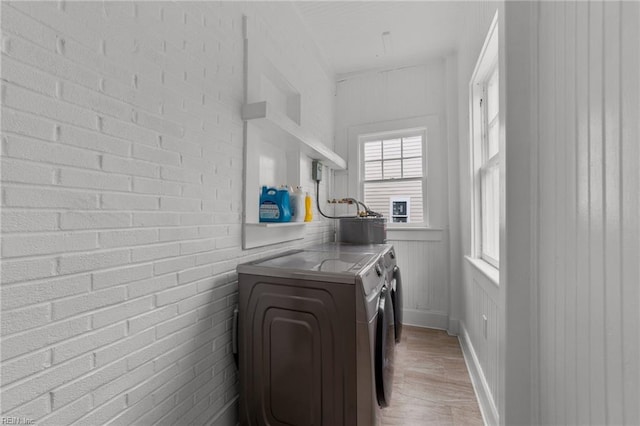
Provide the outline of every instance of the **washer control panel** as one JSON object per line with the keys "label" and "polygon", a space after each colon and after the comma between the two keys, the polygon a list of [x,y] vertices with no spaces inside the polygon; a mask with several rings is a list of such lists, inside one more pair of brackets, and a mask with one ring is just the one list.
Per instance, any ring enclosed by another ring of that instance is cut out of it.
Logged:
{"label": "washer control panel", "polygon": [[374,267],[376,273],[378,277],[381,277],[382,275],[382,270],[381,261],[377,262]]}
{"label": "washer control panel", "polygon": [[365,296],[369,297],[373,293],[379,290],[385,281],[385,277],[383,264],[381,259],[379,257],[374,263],[370,264],[368,268],[361,272],[359,276],[359,280],[362,284],[362,290]]}

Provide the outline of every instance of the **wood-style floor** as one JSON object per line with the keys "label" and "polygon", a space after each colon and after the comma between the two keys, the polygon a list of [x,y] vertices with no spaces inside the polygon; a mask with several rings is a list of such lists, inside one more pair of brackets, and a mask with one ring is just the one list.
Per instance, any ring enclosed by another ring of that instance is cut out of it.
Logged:
{"label": "wood-style floor", "polygon": [[396,346],[394,380],[391,402],[390,406],[382,410],[382,426],[422,426],[427,425],[482,426],[483,422],[476,398],[457,338],[448,335],[445,331],[404,326],[401,343]]}

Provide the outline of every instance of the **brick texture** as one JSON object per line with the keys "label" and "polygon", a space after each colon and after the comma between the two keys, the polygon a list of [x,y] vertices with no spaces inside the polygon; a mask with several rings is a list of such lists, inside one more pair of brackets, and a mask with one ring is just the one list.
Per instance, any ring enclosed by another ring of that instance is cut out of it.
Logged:
{"label": "brick texture", "polygon": [[[231,354],[230,318],[237,300],[236,265],[297,246],[325,241],[333,237],[333,224],[316,214],[304,241],[245,251],[241,250],[243,124],[239,113],[244,98],[242,15],[250,16],[252,32],[278,60],[277,66],[298,85],[304,99],[302,113],[304,124],[325,142],[333,139],[333,76],[323,62],[291,3],[197,2],[36,2],[5,1],[2,5],[2,249],[1,323],[2,415],[31,418],[36,424],[207,424],[237,395],[237,374]],[[312,190],[309,170],[303,170],[303,185]],[[325,194],[330,175],[321,188]]]}

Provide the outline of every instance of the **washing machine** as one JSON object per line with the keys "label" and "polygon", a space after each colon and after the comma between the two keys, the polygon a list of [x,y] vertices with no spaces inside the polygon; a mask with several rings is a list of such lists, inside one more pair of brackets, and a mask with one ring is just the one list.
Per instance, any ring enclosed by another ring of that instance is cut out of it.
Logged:
{"label": "washing machine", "polygon": [[401,341],[403,317],[402,281],[400,269],[397,264],[395,249],[392,244],[356,244],[341,242],[330,242],[311,246],[306,250],[317,251],[325,251],[341,253],[346,253],[379,254],[382,260],[382,264],[383,270],[387,277],[391,294],[392,302],[394,310],[395,336],[396,344]]}
{"label": "washing machine", "polygon": [[380,253],[364,253],[329,250],[300,250],[238,266],[239,288],[238,344],[240,388],[240,420],[242,425],[364,425],[369,426],[379,424],[379,411],[390,403],[392,386],[395,345],[394,313],[390,287],[384,269],[384,261]]}

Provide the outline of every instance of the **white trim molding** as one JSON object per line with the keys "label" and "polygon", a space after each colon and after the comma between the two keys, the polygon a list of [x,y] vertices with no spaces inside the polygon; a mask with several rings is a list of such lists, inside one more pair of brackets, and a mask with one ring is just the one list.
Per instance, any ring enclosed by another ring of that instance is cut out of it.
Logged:
{"label": "white trim molding", "polygon": [[429,146],[436,141],[440,141],[440,116],[436,114],[384,121],[353,126],[348,128],[348,171],[349,175],[348,182],[348,194],[355,194],[356,199],[363,199],[363,186],[360,178],[362,173],[360,137],[364,135],[379,134],[390,134],[415,130],[421,130],[425,132],[425,139],[423,156],[425,176],[423,184],[424,215],[423,220],[425,225],[429,224],[430,199],[429,195]]}
{"label": "white trim molding", "polygon": [[463,322],[460,322],[459,326],[460,332],[458,336],[463,355],[481,411],[485,425],[499,425],[499,414],[494,399],[472,343]]}

